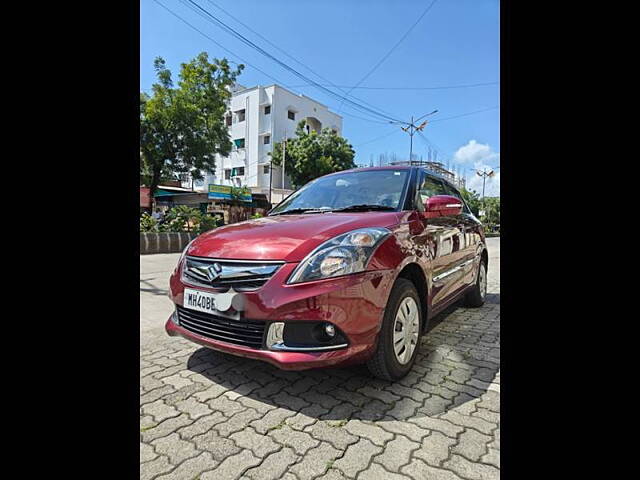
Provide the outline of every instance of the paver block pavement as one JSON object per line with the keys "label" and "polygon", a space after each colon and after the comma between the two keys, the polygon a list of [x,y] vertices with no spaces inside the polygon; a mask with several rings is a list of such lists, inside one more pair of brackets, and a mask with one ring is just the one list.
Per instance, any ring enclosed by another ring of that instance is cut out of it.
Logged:
{"label": "paver block pavement", "polygon": [[[428,333],[422,337],[416,364],[409,375],[394,384],[371,378],[364,367],[334,368],[296,372],[281,371],[265,363],[214,352],[180,338],[157,335],[141,340],[140,427],[140,478],[172,480],[282,479],[287,480],[393,479],[467,480],[500,478],[500,333],[499,258],[490,257],[487,303],[476,310],[455,305],[433,319]],[[143,331],[149,332],[149,321]]]}

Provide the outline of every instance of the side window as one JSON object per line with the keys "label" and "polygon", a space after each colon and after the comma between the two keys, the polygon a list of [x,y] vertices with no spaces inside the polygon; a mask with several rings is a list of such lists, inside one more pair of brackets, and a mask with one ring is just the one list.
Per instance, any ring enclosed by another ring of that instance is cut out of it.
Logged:
{"label": "side window", "polygon": [[471,214],[471,212],[465,202],[461,194],[456,189],[449,185],[445,183],[445,186],[446,194],[449,195],[453,196],[460,199],[462,204],[463,204],[463,213],[467,214]]}
{"label": "side window", "polygon": [[418,211],[424,211],[424,204],[430,196],[446,194],[443,183],[438,179],[430,176],[423,171],[421,171],[418,181],[417,196],[416,203],[417,203],[416,207]]}

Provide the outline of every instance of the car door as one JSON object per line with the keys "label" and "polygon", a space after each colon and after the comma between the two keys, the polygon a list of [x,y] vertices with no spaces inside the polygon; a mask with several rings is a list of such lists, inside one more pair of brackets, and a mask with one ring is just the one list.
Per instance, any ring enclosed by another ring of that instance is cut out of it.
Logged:
{"label": "car door", "polygon": [[461,272],[459,285],[456,285],[456,288],[464,287],[475,282],[475,268],[478,262],[474,261],[478,259],[480,238],[479,231],[480,225],[477,219],[473,215],[463,198],[460,192],[453,186],[445,182],[445,189],[447,194],[458,198],[464,207],[461,214],[456,217],[458,221],[457,228],[459,231],[459,250],[456,256],[455,263]]}
{"label": "car door", "polygon": [[[452,275],[451,271],[455,267],[459,246],[459,220],[451,216],[443,216],[434,218],[422,219],[421,222],[424,226],[422,233],[414,237],[414,242],[419,242],[425,251],[425,258],[430,265],[428,269],[431,273],[430,304],[436,307],[446,301],[454,293],[457,275]],[[441,179],[429,174],[424,170],[420,170],[416,185],[416,210],[424,213],[424,205],[429,197],[437,195],[446,195],[445,184]]]}

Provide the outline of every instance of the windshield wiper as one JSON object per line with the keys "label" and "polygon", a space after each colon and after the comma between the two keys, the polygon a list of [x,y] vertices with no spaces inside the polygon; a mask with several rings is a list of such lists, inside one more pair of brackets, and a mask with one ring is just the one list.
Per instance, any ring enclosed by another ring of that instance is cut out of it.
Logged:
{"label": "windshield wiper", "polygon": [[370,210],[389,211],[393,211],[397,210],[393,207],[383,205],[375,204],[358,204],[356,205],[352,205],[337,209],[332,210],[335,212],[344,211],[363,211]]}
{"label": "windshield wiper", "polygon": [[294,209],[287,210],[280,212],[274,213],[269,216],[271,216],[287,214],[306,213],[321,213],[331,211],[333,210],[329,208],[296,208]]}

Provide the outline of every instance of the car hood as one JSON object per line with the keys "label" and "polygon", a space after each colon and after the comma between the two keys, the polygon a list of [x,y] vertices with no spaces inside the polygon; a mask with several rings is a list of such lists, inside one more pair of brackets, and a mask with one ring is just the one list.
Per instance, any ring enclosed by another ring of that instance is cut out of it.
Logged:
{"label": "car hood", "polygon": [[201,235],[188,247],[187,255],[215,258],[254,260],[283,260],[287,262],[298,262],[324,241],[354,229],[368,227],[391,227],[398,223],[399,214],[395,212],[374,212],[340,213],[329,213],[270,216],[217,228]]}

